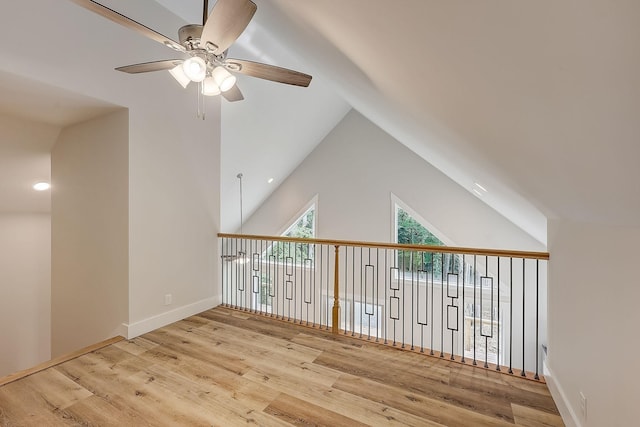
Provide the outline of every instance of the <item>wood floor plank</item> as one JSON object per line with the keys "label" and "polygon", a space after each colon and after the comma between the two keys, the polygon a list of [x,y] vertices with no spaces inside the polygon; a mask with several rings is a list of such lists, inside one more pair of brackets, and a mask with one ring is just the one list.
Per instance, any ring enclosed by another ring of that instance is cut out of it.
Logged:
{"label": "wood floor plank", "polygon": [[118,348],[127,352],[134,355],[138,355],[150,349],[154,348],[158,346],[158,344],[147,339],[142,337],[138,337],[131,340],[127,340],[116,343],[114,347]]}
{"label": "wood floor plank", "polygon": [[281,426],[285,424],[275,417],[250,407],[236,397],[221,392],[219,388],[209,384],[197,383],[173,371],[160,372],[157,368],[149,372],[141,373],[140,378],[147,385],[141,392],[158,392],[162,395],[170,395],[172,404],[170,409],[184,415],[196,413],[205,420],[198,422],[191,422],[183,425],[217,425],[221,426],[255,424],[263,426]]}
{"label": "wood floor plank", "polygon": [[[86,389],[82,389],[77,384],[71,385],[65,380],[61,380],[62,376],[58,373],[52,373],[46,370],[7,385],[0,388],[0,426],[76,425],[73,421],[63,416],[63,410],[59,406],[67,406],[74,401],[80,400],[91,395]],[[37,385],[42,385],[45,379],[52,379],[53,383],[44,391],[39,389]],[[60,393],[53,390],[59,386],[67,392],[60,391]]]}
{"label": "wood floor plank", "polygon": [[[146,370],[150,373],[165,373],[169,371],[182,376],[195,383],[208,386],[217,394],[223,394],[244,404],[248,407],[255,410],[263,410],[280,393],[267,387],[263,387],[247,380],[240,376],[226,369],[205,363],[189,356],[177,355],[169,369],[160,363],[154,364]],[[170,350],[162,349],[142,354],[141,357],[152,362],[156,361],[157,352]]]}
{"label": "wood floor plank", "polygon": [[488,381],[485,379],[465,375],[463,371],[458,371],[451,374],[450,384],[452,387],[481,394],[489,398],[519,404],[525,404],[535,409],[546,411],[551,413],[558,412],[553,400],[550,395],[544,395],[521,389],[517,389],[506,383],[499,383]]}
{"label": "wood floor plank", "polygon": [[205,348],[195,343],[191,338],[187,339],[176,334],[175,331],[163,330],[157,330],[144,335],[151,340],[162,344],[162,348],[170,349],[180,353],[184,353],[192,355],[197,358],[224,367],[232,372],[240,374],[245,372],[250,368],[242,361],[242,357],[227,354],[223,352],[217,351],[215,345]]}
{"label": "wood floor plank", "polygon": [[280,321],[275,321],[265,317],[258,317],[246,315],[248,318],[240,318],[233,315],[221,315],[215,310],[210,310],[200,314],[201,316],[214,321],[219,321],[223,323],[250,329],[260,333],[266,336],[271,336],[286,339],[290,339],[297,335],[301,330],[295,328],[293,323],[289,323]]}
{"label": "wood floor plank", "polygon": [[33,390],[34,395],[36,395],[56,410],[64,409],[83,399],[93,395],[90,391],[84,388],[57,371],[53,370],[47,370],[41,372],[26,379],[23,383]]}
{"label": "wood floor plank", "polygon": [[312,404],[371,425],[410,426],[442,426],[442,425],[372,401],[329,387],[307,381],[302,377],[288,375],[284,372],[280,372],[272,369],[265,371],[255,368],[246,373],[244,377],[269,386],[285,394],[295,390],[296,397]]}
{"label": "wood floor plank", "polygon": [[337,370],[341,372],[388,384],[435,399],[446,401],[457,406],[513,423],[513,416],[510,403],[498,400],[488,400],[482,394],[453,388],[446,383],[442,383],[430,377],[427,372],[410,372],[406,366],[391,366],[386,369],[378,364],[365,364],[356,359],[347,359],[323,352],[314,362]]}
{"label": "wood floor plank", "polygon": [[216,308],[185,319],[131,340],[116,342],[30,376],[0,387],[0,426],[183,426],[202,425],[237,426],[250,424],[266,426],[317,425],[471,426],[476,427],[513,425],[532,426],[562,426],[562,421],[545,384],[426,356],[415,351],[406,351],[309,327],[301,327],[289,322],[224,308]]}
{"label": "wood floor plank", "polygon": [[210,324],[193,332],[197,335],[202,335],[208,338],[214,336],[216,342],[224,343],[241,347],[243,343],[249,340],[252,342],[251,348],[264,350],[264,354],[273,354],[279,357],[293,358],[300,361],[312,361],[323,351],[304,345],[297,344],[294,340],[280,339],[274,339],[274,337],[267,337],[259,333],[230,325]]}
{"label": "wood floor plank", "polygon": [[552,414],[547,412],[538,410],[524,406],[514,404],[512,405],[516,425],[528,427],[563,427],[564,424],[560,416],[556,414]]}
{"label": "wood floor plank", "polygon": [[153,420],[149,419],[142,414],[129,407],[119,408],[115,406],[107,400],[95,395],[78,402],[64,410],[65,417],[77,425],[108,427],[134,426],[139,427],[154,427]]}
{"label": "wood floor plank", "polygon": [[367,424],[362,423],[350,418],[310,403],[287,394],[281,393],[264,411],[292,425],[302,427],[310,427],[314,426],[321,427],[350,426],[356,427],[361,426],[367,426]]}
{"label": "wood floor plank", "polygon": [[359,377],[344,374],[333,384],[334,388],[359,396],[366,399],[390,406],[402,411],[451,427],[466,427],[471,425],[475,427],[495,427],[512,425],[511,423],[477,413],[445,402],[430,398],[399,388]]}

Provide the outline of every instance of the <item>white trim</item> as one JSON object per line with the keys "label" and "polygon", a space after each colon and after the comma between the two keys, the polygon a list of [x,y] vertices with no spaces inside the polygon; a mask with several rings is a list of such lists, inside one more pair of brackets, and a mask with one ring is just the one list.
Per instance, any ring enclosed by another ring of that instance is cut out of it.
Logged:
{"label": "white trim", "polygon": [[584,427],[580,422],[575,412],[570,404],[562,387],[559,382],[556,381],[556,378],[546,360],[543,365],[545,374],[545,378],[549,390],[564,422],[567,427]]}
{"label": "white trim", "polygon": [[447,246],[458,246],[449,238],[418,213],[409,206],[392,192],[390,193],[391,199],[391,218],[393,222],[391,229],[392,234],[391,238],[391,242],[397,243],[397,212],[396,205],[398,206],[406,212],[417,221],[432,234],[445,244]]}
{"label": "white trim", "polygon": [[285,223],[285,226],[280,229],[276,235],[281,236],[285,233],[308,211],[313,207],[314,209],[314,216],[313,229],[314,237],[317,237],[318,223],[318,194],[315,194],[312,199],[308,202],[293,216]]}
{"label": "white trim", "polygon": [[212,297],[171,310],[130,324],[122,323],[127,339],[131,339],[151,331],[207,310],[219,305],[219,297]]}

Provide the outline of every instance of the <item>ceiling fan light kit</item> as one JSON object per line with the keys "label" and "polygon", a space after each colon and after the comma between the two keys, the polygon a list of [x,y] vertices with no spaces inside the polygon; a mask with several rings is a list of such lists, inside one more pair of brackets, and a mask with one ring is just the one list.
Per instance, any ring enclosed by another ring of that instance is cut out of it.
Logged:
{"label": "ceiling fan light kit", "polygon": [[206,96],[215,96],[220,94],[221,93],[221,89],[214,79],[213,77],[208,77],[203,81],[201,93]]}
{"label": "ceiling fan light kit", "polygon": [[199,94],[210,96],[221,94],[228,101],[233,102],[245,99],[236,84],[237,78],[232,72],[286,84],[307,87],[313,76],[300,72],[262,63],[244,60],[227,58],[228,50],[246,28],[258,8],[251,0],[218,0],[210,14],[208,14],[208,0],[203,0],[203,25],[192,24],[181,27],[178,32],[179,43],[93,0],[71,0],[79,5],[119,24],[136,31],[176,51],[186,54],[188,58],[157,61],[120,67],[115,70],[133,74],[167,70],[184,89],[192,82],[199,82]]}
{"label": "ceiling fan light kit", "polygon": [[185,74],[191,81],[196,82],[200,82],[204,80],[206,76],[207,72],[207,65],[205,61],[201,57],[195,56],[184,61],[182,65]]}
{"label": "ceiling fan light kit", "polygon": [[219,87],[221,92],[225,92],[231,89],[235,85],[237,78],[230,73],[224,68],[221,66],[217,66],[212,72],[212,76],[214,80]]}
{"label": "ceiling fan light kit", "polygon": [[186,74],[183,68],[183,64],[178,64],[173,68],[168,71],[180,85],[184,88],[188,86],[191,81],[191,80]]}

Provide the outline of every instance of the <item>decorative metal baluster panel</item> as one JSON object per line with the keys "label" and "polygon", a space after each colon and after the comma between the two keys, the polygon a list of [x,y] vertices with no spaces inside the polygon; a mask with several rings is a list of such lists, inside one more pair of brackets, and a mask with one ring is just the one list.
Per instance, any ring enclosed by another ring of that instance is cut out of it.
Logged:
{"label": "decorative metal baluster panel", "polygon": [[[539,379],[539,369],[542,361],[540,348],[546,341],[544,313],[546,298],[546,258],[515,257],[467,251],[456,253],[456,249],[426,250],[406,246],[326,243],[292,239],[270,238],[260,239],[241,236],[233,236],[220,239],[222,301],[226,306],[270,316],[308,326],[329,329],[334,326],[333,308],[339,305],[337,329],[351,336],[376,341],[462,362]],[[333,295],[337,285],[339,295]]]}

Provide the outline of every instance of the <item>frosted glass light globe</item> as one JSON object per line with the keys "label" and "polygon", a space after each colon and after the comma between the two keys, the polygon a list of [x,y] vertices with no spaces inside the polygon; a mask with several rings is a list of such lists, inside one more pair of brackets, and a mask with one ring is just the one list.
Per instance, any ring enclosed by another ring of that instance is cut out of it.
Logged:
{"label": "frosted glass light globe", "polygon": [[182,66],[185,73],[190,80],[194,82],[200,82],[204,80],[206,76],[206,72],[207,68],[205,61],[201,58],[196,56],[185,60]]}
{"label": "frosted glass light globe", "polygon": [[222,92],[226,92],[234,86],[236,82],[236,77],[229,73],[224,67],[218,66],[213,70],[212,75],[213,78]]}

